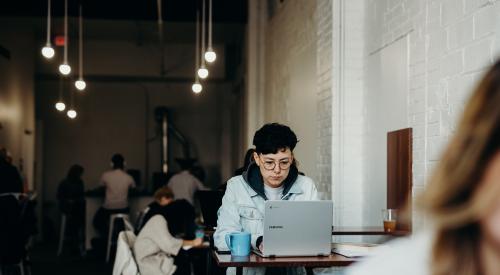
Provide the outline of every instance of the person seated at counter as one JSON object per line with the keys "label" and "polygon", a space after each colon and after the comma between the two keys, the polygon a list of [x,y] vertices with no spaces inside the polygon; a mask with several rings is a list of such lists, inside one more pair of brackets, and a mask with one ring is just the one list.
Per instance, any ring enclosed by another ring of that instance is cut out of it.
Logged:
{"label": "person seated at counter", "polygon": [[9,193],[23,193],[23,186],[22,179],[16,167],[12,163],[12,159],[9,154],[6,148],[0,148],[0,194]]}
{"label": "person seated at counter", "polygon": [[62,213],[66,215],[67,219],[68,228],[67,232],[75,233],[73,235],[78,237],[79,230],[83,230],[85,222],[85,208],[84,185],[82,178],[84,172],[84,168],[77,164],[73,164],[70,168],[65,179],[60,182],[57,192],[57,197],[59,204],[59,208]]}
{"label": "person seated at counter", "polygon": [[111,159],[112,170],[107,171],[103,173],[100,180],[100,184],[105,188],[105,200],[103,206],[99,208],[99,209],[94,217],[93,224],[94,226],[101,236],[107,236],[109,225],[109,219],[112,214],[123,213],[129,213],[130,210],[128,206],[128,193],[130,188],[135,188],[135,183],[132,177],[124,171],[125,165],[125,158],[120,154],[114,154]]}
{"label": "person seated at counter", "polygon": [[201,190],[207,190],[208,188],[204,186],[200,180],[194,175],[193,175],[191,170],[197,160],[192,158],[175,158],[181,169],[181,171],[176,174],[168,181],[167,185],[173,192],[176,198],[181,199],[181,198],[186,200],[194,206],[194,198],[196,191]]}
{"label": "person seated at counter", "polygon": [[158,189],[154,195],[155,201],[150,204],[141,222],[142,226],[134,245],[134,252],[139,267],[140,273],[144,275],[151,274],[169,274],[186,275],[191,274],[188,252],[181,250],[181,246],[198,246],[202,244],[203,238],[195,238],[195,214],[193,206],[186,199],[175,200],[172,190],[165,186]]}
{"label": "person seated at counter", "polygon": [[[224,237],[229,233],[245,231],[251,233],[251,245],[253,249],[262,249],[265,244],[262,238],[263,228],[264,205],[266,200],[318,200],[318,194],[314,182],[309,178],[299,174],[298,169],[294,161],[293,151],[298,141],[296,135],[288,126],[276,123],[266,124],[255,133],[253,140],[255,151],[253,155],[253,161],[242,175],[233,177],[227,182],[227,188],[218,213],[217,228],[214,234],[214,243],[218,250],[229,250]],[[288,268],[251,268],[243,268],[243,274],[255,274],[259,275],[270,274],[305,274],[305,269],[301,267],[292,267]],[[228,274],[234,274],[234,268],[228,268]]]}

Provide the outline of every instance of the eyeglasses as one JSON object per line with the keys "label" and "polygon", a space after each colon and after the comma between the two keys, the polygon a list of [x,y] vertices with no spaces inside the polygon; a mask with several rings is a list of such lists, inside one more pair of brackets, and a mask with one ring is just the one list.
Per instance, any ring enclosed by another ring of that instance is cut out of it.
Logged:
{"label": "eyeglasses", "polygon": [[[276,162],[272,160],[262,160],[259,155],[259,159],[260,158],[263,165],[264,169],[269,170],[274,170],[276,166]],[[285,159],[287,160],[282,160],[278,161],[278,165],[281,170],[285,170],[289,169],[292,163],[293,162],[289,159]]]}

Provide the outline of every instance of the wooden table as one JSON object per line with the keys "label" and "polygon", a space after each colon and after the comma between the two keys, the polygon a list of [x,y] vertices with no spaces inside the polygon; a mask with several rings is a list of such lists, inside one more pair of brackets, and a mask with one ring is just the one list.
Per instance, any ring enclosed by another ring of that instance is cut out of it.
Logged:
{"label": "wooden table", "polygon": [[282,257],[264,258],[252,253],[246,257],[233,257],[228,254],[219,254],[215,251],[212,250],[212,255],[216,261],[217,265],[221,267],[236,267],[236,274],[239,275],[243,274],[243,267],[306,267],[309,274],[311,268],[324,267],[338,267],[347,266],[357,261],[355,258],[349,258],[336,254],[332,254],[328,256],[318,257],[313,256],[309,257]]}
{"label": "wooden table", "polygon": [[410,232],[408,231],[398,230],[391,232],[386,232],[382,226],[378,227],[377,226],[359,227],[342,227],[335,226],[333,227],[332,228],[332,235],[379,235],[402,236],[406,236],[410,234]]}

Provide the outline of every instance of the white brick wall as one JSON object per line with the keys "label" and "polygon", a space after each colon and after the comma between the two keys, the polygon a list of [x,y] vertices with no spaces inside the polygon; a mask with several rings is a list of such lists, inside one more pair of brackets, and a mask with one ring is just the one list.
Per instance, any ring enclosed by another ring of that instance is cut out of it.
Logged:
{"label": "white brick wall", "polygon": [[[273,15],[267,18],[265,24],[260,30],[264,35],[264,59],[260,69],[265,74],[263,98],[262,103],[264,122],[278,122],[288,124],[297,134],[300,141],[295,152],[300,164],[299,169],[304,172],[314,180],[322,197],[329,198],[331,191],[331,85],[331,64],[328,60],[331,56],[331,7],[331,2],[327,0],[317,1],[283,1],[273,0],[274,10]],[[266,8],[269,1],[261,0],[261,4]],[[248,116],[254,115],[250,109]],[[261,12],[267,12],[264,8]]]}
{"label": "white brick wall", "polygon": [[[365,86],[365,75],[373,72],[366,67],[368,56],[379,53],[402,39],[408,39],[408,87],[406,92],[408,97],[408,127],[413,127],[413,195],[419,194],[424,188],[428,175],[439,159],[439,155],[454,130],[458,118],[474,84],[481,76],[487,66],[493,62],[495,49],[500,48],[499,42],[494,39],[500,13],[500,0],[321,0],[313,1],[297,0],[280,2],[276,0],[277,8],[274,17],[268,20],[265,26],[260,26],[265,33],[265,59],[259,67],[265,76],[262,105],[265,121],[276,120],[299,127],[306,122],[292,117],[294,113],[302,111],[291,98],[298,96],[300,100],[312,99],[314,112],[313,130],[315,171],[308,174],[313,177],[324,194],[330,194],[335,203],[335,223],[339,225],[363,224],[362,213],[367,213],[366,196],[373,196],[364,187],[366,183],[365,175],[370,166],[363,162],[365,155],[364,141],[367,129],[364,124],[367,104],[366,97],[372,88]],[[308,87],[300,95],[291,93],[296,84],[294,80],[301,71],[296,69],[301,56],[315,57],[315,69],[313,83],[303,84]],[[415,216],[414,223],[417,227],[425,223]],[[266,0],[261,0],[261,6],[265,6]]]}
{"label": "white brick wall", "polygon": [[[372,52],[382,49],[403,34],[408,33],[410,38],[409,61],[410,71],[409,80],[409,111],[408,116],[409,126],[414,128],[414,154],[413,167],[414,195],[421,191],[435,162],[439,160],[440,154],[454,130],[458,118],[475,82],[479,79],[484,71],[494,60],[494,48],[498,47],[494,39],[495,29],[500,13],[500,2],[496,0],[408,0],[390,1],[368,0],[366,10],[368,23],[364,42],[367,46],[367,51]],[[417,228],[424,223],[416,219],[414,223]]]}
{"label": "white brick wall", "polygon": [[317,40],[316,44],[317,50],[316,68],[317,82],[317,130],[317,148],[316,153],[317,173],[318,177],[317,181],[319,191],[323,194],[325,198],[331,199],[332,185],[332,158],[331,154],[332,146],[332,90],[333,86],[332,77],[332,37],[333,33],[332,14],[332,0],[318,0],[315,14],[317,30]]}

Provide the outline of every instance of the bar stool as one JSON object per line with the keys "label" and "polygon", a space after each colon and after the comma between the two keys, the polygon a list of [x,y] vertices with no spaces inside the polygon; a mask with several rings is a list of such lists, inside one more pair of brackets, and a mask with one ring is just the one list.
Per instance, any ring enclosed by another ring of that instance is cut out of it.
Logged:
{"label": "bar stool", "polygon": [[60,255],[62,252],[65,235],[66,226],[66,222],[67,218],[66,214],[63,213],[62,216],[61,222],[60,235],[58,249],[57,256],[61,256]]}
{"label": "bar stool", "polygon": [[117,213],[119,214],[112,214],[110,217],[109,229],[108,236],[107,251],[106,258],[106,262],[109,262],[110,254],[111,249],[113,232],[114,228],[114,224],[116,220],[116,219],[120,219],[124,222],[125,228],[126,230],[130,230],[133,231],[134,229],[131,223],[130,224],[130,219],[129,214]]}

